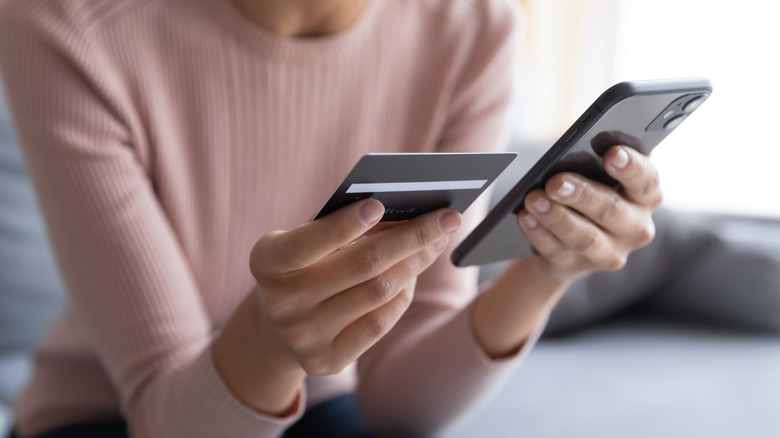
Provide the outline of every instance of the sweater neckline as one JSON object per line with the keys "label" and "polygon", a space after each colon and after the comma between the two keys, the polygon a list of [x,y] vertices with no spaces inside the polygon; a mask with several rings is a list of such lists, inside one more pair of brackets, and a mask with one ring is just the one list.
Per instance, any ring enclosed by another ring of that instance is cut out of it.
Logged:
{"label": "sweater neckline", "polygon": [[300,38],[279,36],[257,24],[246,14],[234,0],[201,0],[211,7],[216,19],[222,22],[228,31],[255,50],[273,58],[302,59],[314,59],[333,56],[339,53],[347,51],[362,41],[371,28],[379,13],[379,4],[383,0],[369,0],[360,15],[350,26],[339,32],[325,36]]}

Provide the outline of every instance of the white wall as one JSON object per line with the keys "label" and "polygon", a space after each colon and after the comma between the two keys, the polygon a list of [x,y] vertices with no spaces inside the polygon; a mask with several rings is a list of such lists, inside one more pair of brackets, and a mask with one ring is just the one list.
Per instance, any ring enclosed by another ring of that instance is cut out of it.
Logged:
{"label": "white wall", "polygon": [[744,0],[737,2],[693,0],[623,0],[620,5],[617,52],[617,76],[622,79],[638,79],[696,75],[709,77],[713,81],[714,91],[710,99],[658,148],[654,157],[661,172],[667,203],[685,208],[780,216],[780,101],[780,3],[763,0]]}
{"label": "white wall", "polygon": [[780,3],[767,0],[720,1],[712,0],[526,0],[528,32],[520,75],[521,91],[514,119],[517,130],[525,137],[552,142],[605,88],[618,81],[704,75],[712,80],[715,88],[712,97],[656,149],[654,157],[661,173],[667,205],[683,208],[780,217],[780,93]]}

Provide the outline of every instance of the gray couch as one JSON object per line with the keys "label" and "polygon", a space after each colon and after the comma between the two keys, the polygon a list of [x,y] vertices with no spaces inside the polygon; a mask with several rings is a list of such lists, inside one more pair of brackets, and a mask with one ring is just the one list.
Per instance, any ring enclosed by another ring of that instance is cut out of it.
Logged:
{"label": "gray couch", "polygon": [[27,178],[21,155],[11,127],[11,121],[0,86],[0,437],[9,428],[12,420],[10,406],[14,397],[21,389],[29,373],[29,349],[43,335],[52,317],[61,307],[63,300],[63,290],[47,240],[32,189]]}
{"label": "gray couch", "polygon": [[[577,283],[554,313],[547,335],[504,389],[474,416],[453,427],[445,437],[601,437],[780,436],[780,422],[774,414],[780,404],[780,338],[770,333],[780,329],[780,223],[769,221],[660,212],[659,237],[650,248],[633,256],[627,269],[619,274],[596,275]],[[10,405],[29,375],[29,352],[63,302],[62,288],[10,123],[9,116],[0,93],[0,437],[12,424]],[[519,146],[522,142],[514,142],[523,155],[499,184],[498,197],[542,150]],[[494,276],[500,265],[483,268],[483,278]],[[598,325],[593,324],[623,310],[623,317]]]}
{"label": "gray couch", "polygon": [[[543,338],[520,369],[500,392],[472,417],[457,424],[445,435],[449,438],[484,437],[566,438],[571,437],[746,437],[761,438],[780,437],[780,237],[780,219],[685,213],[661,209],[656,215],[657,237],[650,246],[631,254],[624,270],[613,274],[596,274],[575,283],[555,310]],[[532,145],[516,140],[512,146],[521,156],[497,182],[494,203],[544,151],[545,145]],[[489,279],[503,267],[499,263],[482,268],[483,279]]]}
{"label": "gray couch", "polygon": [[493,437],[568,438],[581,437],[650,438],[735,437],[780,438],[780,341],[777,336],[713,326],[668,316],[631,312],[622,316],[567,336],[542,339],[520,370],[497,395],[473,417],[457,425],[445,436],[449,438]]}

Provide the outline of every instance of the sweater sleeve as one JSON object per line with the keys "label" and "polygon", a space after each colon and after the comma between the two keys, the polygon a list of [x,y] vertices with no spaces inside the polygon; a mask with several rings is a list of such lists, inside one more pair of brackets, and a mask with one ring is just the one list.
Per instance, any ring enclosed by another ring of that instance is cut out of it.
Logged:
{"label": "sweater sleeve", "polygon": [[212,327],[202,304],[198,287],[145,169],[142,137],[133,126],[133,114],[119,76],[89,34],[90,26],[58,2],[1,2],[0,6],[0,66],[18,132],[69,295],[69,303],[91,345],[108,372],[120,396],[123,413],[135,437],[258,437],[278,435],[302,413],[306,394],[301,395],[297,411],[286,419],[269,418],[241,404],[223,383],[211,358]]}
{"label": "sweater sleeve", "polygon": [[[520,351],[512,357],[499,360],[490,359],[474,335],[472,327],[473,300],[477,291],[477,268],[455,268],[449,261],[449,252],[445,252],[435,264],[419,277],[413,301],[408,311],[392,331],[359,360],[359,377],[358,398],[361,408],[374,427],[390,436],[414,436],[430,434],[443,428],[472,411],[503,384],[536,342],[545,324],[544,317]],[[502,148],[507,136],[507,110],[511,99],[519,14],[505,1],[479,1],[483,14],[478,31],[465,46],[459,75],[455,78],[444,129],[437,150],[451,152],[490,151]],[[465,213],[463,227],[452,240],[454,246],[471,231],[485,214],[487,199],[483,197]]]}

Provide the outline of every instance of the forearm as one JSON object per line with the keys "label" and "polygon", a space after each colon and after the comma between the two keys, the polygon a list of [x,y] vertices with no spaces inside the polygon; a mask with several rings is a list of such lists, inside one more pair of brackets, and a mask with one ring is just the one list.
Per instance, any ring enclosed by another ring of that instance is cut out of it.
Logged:
{"label": "forearm", "polygon": [[301,367],[288,356],[280,351],[281,347],[262,318],[256,304],[257,298],[256,293],[250,293],[238,308],[221,333],[214,341],[212,349],[215,364],[226,384],[241,401],[250,407],[262,413],[279,417],[289,416],[295,412],[305,374]]}
{"label": "forearm", "polygon": [[425,436],[434,435],[478,406],[508,379],[522,362],[523,352],[508,360],[494,360],[486,355],[474,336],[471,321],[474,309],[473,304],[464,308],[442,313],[440,308],[423,306],[410,310],[405,316],[406,322],[419,327],[417,331],[401,330],[398,337],[372,351],[358,362],[359,382],[357,397],[363,413],[380,436]]}
{"label": "forearm", "polygon": [[487,355],[493,358],[502,358],[513,354],[518,351],[530,336],[540,320],[548,314],[572,282],[550,275],[545,269],[543,261],[538,257],[530,257],[513,262],[476,300],[472,323],[475,336],[484,349]]}

